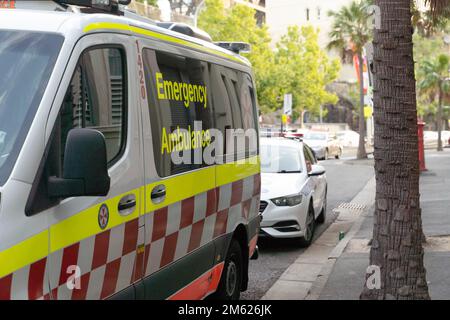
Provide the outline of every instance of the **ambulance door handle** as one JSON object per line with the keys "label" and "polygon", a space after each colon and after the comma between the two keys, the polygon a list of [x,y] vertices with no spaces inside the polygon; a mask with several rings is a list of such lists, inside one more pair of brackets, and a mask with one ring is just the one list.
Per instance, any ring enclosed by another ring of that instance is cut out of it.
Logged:
{"label": "ambulance door handle", "polygon": [[154,187],[151,193],[151,201],[156,204],[160,203],[164,201],[166,196],[166,189],[164,185],[159,185],[155,187]]}
{"label": "ambulance door handle", "polygon": [[136,199],[134,194],[129,194],[121,199],[118,205],[118,210],[121,215],[127,215],[132,213],[137,204]]}

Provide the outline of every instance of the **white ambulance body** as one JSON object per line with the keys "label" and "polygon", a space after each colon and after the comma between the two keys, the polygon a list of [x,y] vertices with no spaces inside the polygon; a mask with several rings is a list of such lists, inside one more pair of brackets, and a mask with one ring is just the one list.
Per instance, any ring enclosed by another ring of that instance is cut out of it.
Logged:
{"label": "white ambulance body", "polygon": [[[233,149],[227,144],[214,154],[215,160],[224,160],[224,154],[231,155],[232,161],[174,163],[171,156],[178,151],[203,151],[211,145],[211,134],[214,129],[225,134],[228,129],[257,130],[256,93],[250,64],[239,55],[208,42],[131,18],[107,13],[83,13],[83,8],[59,6],[47,1],[35,10],[21,10],[21,1],[15,1],[14,8],[0,9],[0,299],[200,299],[212,294],[221,299],[238,298],[248,283],[248,260],[255,253],[259,224],[260,173],[258,148]],[[181,128],[188,133],[180,137]]]}

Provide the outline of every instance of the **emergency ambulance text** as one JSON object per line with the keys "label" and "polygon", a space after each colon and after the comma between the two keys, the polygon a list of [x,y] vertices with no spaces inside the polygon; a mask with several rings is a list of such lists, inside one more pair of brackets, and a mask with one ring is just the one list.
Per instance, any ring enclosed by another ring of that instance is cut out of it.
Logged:
{"label": "emergency ambulance text", "polygon": [[207,90],[206,86],[191,84],[180,82],[176,82],[168,80],[164,80],[162,73],[157,73],[155,74],[157,90],[157,95],[159,100],[167,100],[184,101],[184,105],[187,109],[190,105],[190,103],[199,103],[203,104],[203,108],[207,108]]}

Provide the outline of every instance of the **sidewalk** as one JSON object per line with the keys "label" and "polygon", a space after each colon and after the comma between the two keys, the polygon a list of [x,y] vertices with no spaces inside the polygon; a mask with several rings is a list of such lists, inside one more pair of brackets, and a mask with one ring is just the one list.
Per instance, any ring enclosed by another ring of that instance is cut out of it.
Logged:
{"label": "sidewalk", "polygon": [[[352,237],[363,221],[361,214],[369,207],[373,204],[375,193],[375,179],[372,177],[366,185],[356,196],[350,203],[343,203],[335,210],[339,212],[338,217],[322,235],[293,263],[286,270],[275,283],[266,293],[262,299],[265,300],[292,300],[317,299],[329,273],[332,269],[334,263],[344,250],[348,242]],[[340,232],[346,234],[345,238],[339,241]]]}
{"label": "sidewalk", "polygon": [[[450,150],[446,149],[440,153],[433,151],[426,152],[426,163],[428,171],[422,174],[420,181],[422,215],[424,232],[427,237],[427,243],[425,247],[425,266],[427,270],[427,279],[431,298],[436,300],[441,299],[450,299],[450,214],[449,210],[450,206]],[[366,245],[371,238],[373,225],[373,205],[370,210],[366,210],[363,214],[364,218],[360,228],[348,243],[342,254],[334,263],[325,283],[316,298],[323,300],[349,300],[358,299],[364,285],[365,271],[369,263],[369,253],[370,247]]]}

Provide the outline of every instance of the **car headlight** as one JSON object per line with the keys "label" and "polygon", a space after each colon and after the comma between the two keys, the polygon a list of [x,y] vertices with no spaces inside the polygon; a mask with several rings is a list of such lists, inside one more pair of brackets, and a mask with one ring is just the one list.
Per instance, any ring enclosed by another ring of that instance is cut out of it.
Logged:
{"label": "car headlight", "polygon": [[295,206],[301,203],[302,201],[302,196],[301,194],[297,194],[297,195],[288,196],[271,199],[272,202],[277,206]]}

